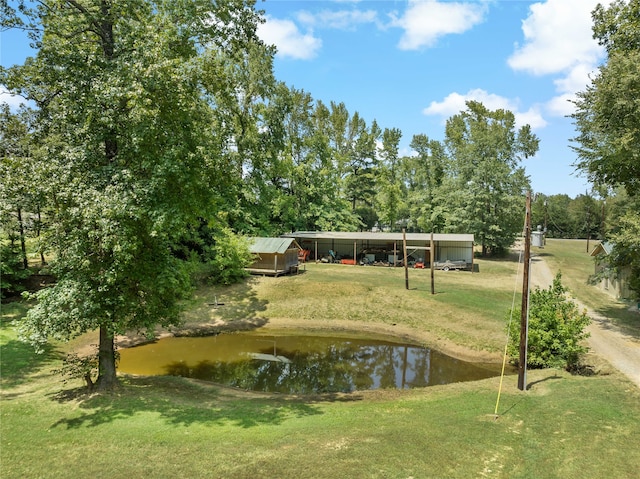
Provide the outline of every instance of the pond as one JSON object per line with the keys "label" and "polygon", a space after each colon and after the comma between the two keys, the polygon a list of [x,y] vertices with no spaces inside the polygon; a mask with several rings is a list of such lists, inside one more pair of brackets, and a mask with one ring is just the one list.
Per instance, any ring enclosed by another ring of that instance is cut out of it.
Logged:
{"label": "pond", "polygon": [[166,338],[144,345],[120,350],[119,371],[130,374],[151,375],[175,375],[203,380],[254,391],[308,394],[390,388],[403,389],[482,379],[500,375],[500,365],[486,365],[462,361],[428,348],[412,344],[399,343],[392,340],[342,336],[329,336],[289,333],[268,334],[254,331],[223,334],[214,336]]}

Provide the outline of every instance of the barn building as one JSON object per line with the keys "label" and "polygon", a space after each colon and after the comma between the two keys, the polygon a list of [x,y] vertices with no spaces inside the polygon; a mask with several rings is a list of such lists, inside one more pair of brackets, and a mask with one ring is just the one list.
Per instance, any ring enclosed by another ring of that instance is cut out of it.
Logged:
{"label": "barn building", "polygon": [[[389,265],[400,264],[403,259],[403,233],[363,232],[325,232],[299,231],[281,236],[294,239],[302,249],[308,251],[308,257],[310,261],[337,261],[346,264],[382,264]],[[463,265],[463,269],[474,270],[473,254],[474,240],[474,234],[433,234],[434,246],[434,264],[448,264]],[[421,263],[428,267],[430,263],[431,234],[417,233],[406,233],[407,255],[409,264]]]}

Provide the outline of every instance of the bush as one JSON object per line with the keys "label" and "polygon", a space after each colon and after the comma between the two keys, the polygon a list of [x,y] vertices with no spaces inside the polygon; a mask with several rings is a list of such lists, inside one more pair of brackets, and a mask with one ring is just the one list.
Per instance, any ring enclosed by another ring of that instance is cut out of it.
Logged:
{"label": "bush", "polygon": [[[566,297],[566,291],[561,282],[561,276],[559,272],[554,279],[552,286],[544,290],[538,288],[530,294],[527,360],[527,367],[534,368],[564,367],[568,370],[578,370],[580,365],[580,357],[589,349],[582,343],[590,335],[584,330],[591,321],[584,311],[580,312],[577,305]],[[518,366],[519,358],[520,321],[515,321],[510,322],[509,333],[509,345],[508,352],[512,363]],[[513,318],[520,318],[520,310],[515,310]]]}
{"label": "bush", "polygon": [[229,285],[239,281],[248,275],[244,268],[248,267],[252,262],[252,260],[247,241],[242,237],[235,234],[230,228],[222,227],[216,233],[214,239],[215,243],[210,249],[210,257],[207,263],[210,268],[210,280],[217,284]]}

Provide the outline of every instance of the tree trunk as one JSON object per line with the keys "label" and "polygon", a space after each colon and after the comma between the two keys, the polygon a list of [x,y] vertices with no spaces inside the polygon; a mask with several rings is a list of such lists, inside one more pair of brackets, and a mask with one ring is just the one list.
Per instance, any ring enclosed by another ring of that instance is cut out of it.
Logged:
{"label": "tree trunk", "polygon": [[97,390],[112,390],[119,385],[116,373],[116,367],[115,344],[113,334],[109,332],[105,326],[100,326],[99,349],[98,377],[96,381],[96,386]]}
{"label": "tree trunk", "polygon": [[22,260],[24,269],[28,269],[28,260],[26,250],[26,246],[24,226],[21,208],[18,208],[17,213],[18,220],[19,224],[20,244],[21,244]]}
{"label": "tree trunk", "polygon": [[37,208],[37,219],[38,217],[36,232],[38,239],[40,254],[41,261],[41,265],[45,267],[46,263],[42,245],[40,244],[41,238],[40,240],[41,233],[42,221],[40,207],[38,203]]}

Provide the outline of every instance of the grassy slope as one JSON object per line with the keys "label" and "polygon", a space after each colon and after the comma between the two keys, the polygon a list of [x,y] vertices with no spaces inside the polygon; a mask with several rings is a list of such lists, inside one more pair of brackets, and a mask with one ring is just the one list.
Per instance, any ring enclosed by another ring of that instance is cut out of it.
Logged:
{"label": "grassy slope", "polygon": [[[499,378],[409,391],[384,391],[302,398],[235,391],[176,378],[125,378],[125,388],[111,396],[77,396],[76,383],[65,387],[50,372],[57,364],[61,346],[37,357],[17,341],[11,320],[23,313],[19,306],[3,307],[0,340],[2,346],[1,461],[3,479],[30,477],[172,477],[277,477],[281,478],[368,477],[376,478],[471,477],[537,478],[636,477],[640,457],[635,438],[640,437],[640,391],[618,375],[574,377],[558,370],[529,371],[530,391],[517,391],[514,377],[506,377],[497,420],[493,417]],[[256,282],[255,287],[202,292],[194,305],[191,320],[202,319],[209,296],[223,294],[227,303],[214,314],[259,318],[333,316],[362,324],[370,320],[402,322],[409,325],[426,325],[470,344],[477,330],[480,344],[499,345],[490,334],[502,335],[503,304],[510,303],[513,280],[507,272],[514,267],[509,262],[484,263],[479,275],[453,273],[437,275],[437,296],[428,295],[428,271],[420,284],[417,272],[412,272],[412,291],[405,291],[402,270],[388,270],[372,281],[332,268],[323,270],[326,275],[308,273],[299,277]],[[437,325],[444,311],[449,324]],[[293,295],[306,299],[284,304]]]}
{"label": "grassy slope", "polygon": [[[429,270],[409,270],[409,290],[405,289],[404,268],[366,267],[320,264],[308,264],[306,273],[297,276],[273,278],[252,278],[249,284],[224,288],[210,288],[199,291],[194,306],[186,316],[190,323],[219,319],[231,322],[242,319],[250,319],[277,324],[279,320],[292,320],[310,324],[350,321],[356,329],[365,325],[396,326],[413,331],[420,340],[431,342],[441,339],[471,349],[487,351],[498,355],[504,347],[504,318],[511,305],[517,263],[513,261],[479,261],[481,274],[437,271],[435,277],[435,295],[431,295]],[[225,307],[213,310],[209,305],[216,298],[225,303]]]}
{"label": "grassy slope", "polygon": [[[640,338],[640,319],[637,313],[628,310],[629,304],[615,299],[598,288],[588,284],[588,277],[594,273],[594,264],[593,259],[586,251],[586,240],[571,240],[549,239],[545,248],[538,251],[549,265],[554,274],[559,271],[562,273],[563,282],[570,290],[574,296],[588,307],[611,320],[617,325],[622,327],[631,335]],[[590,251],[598,242],[590,241]]]}

